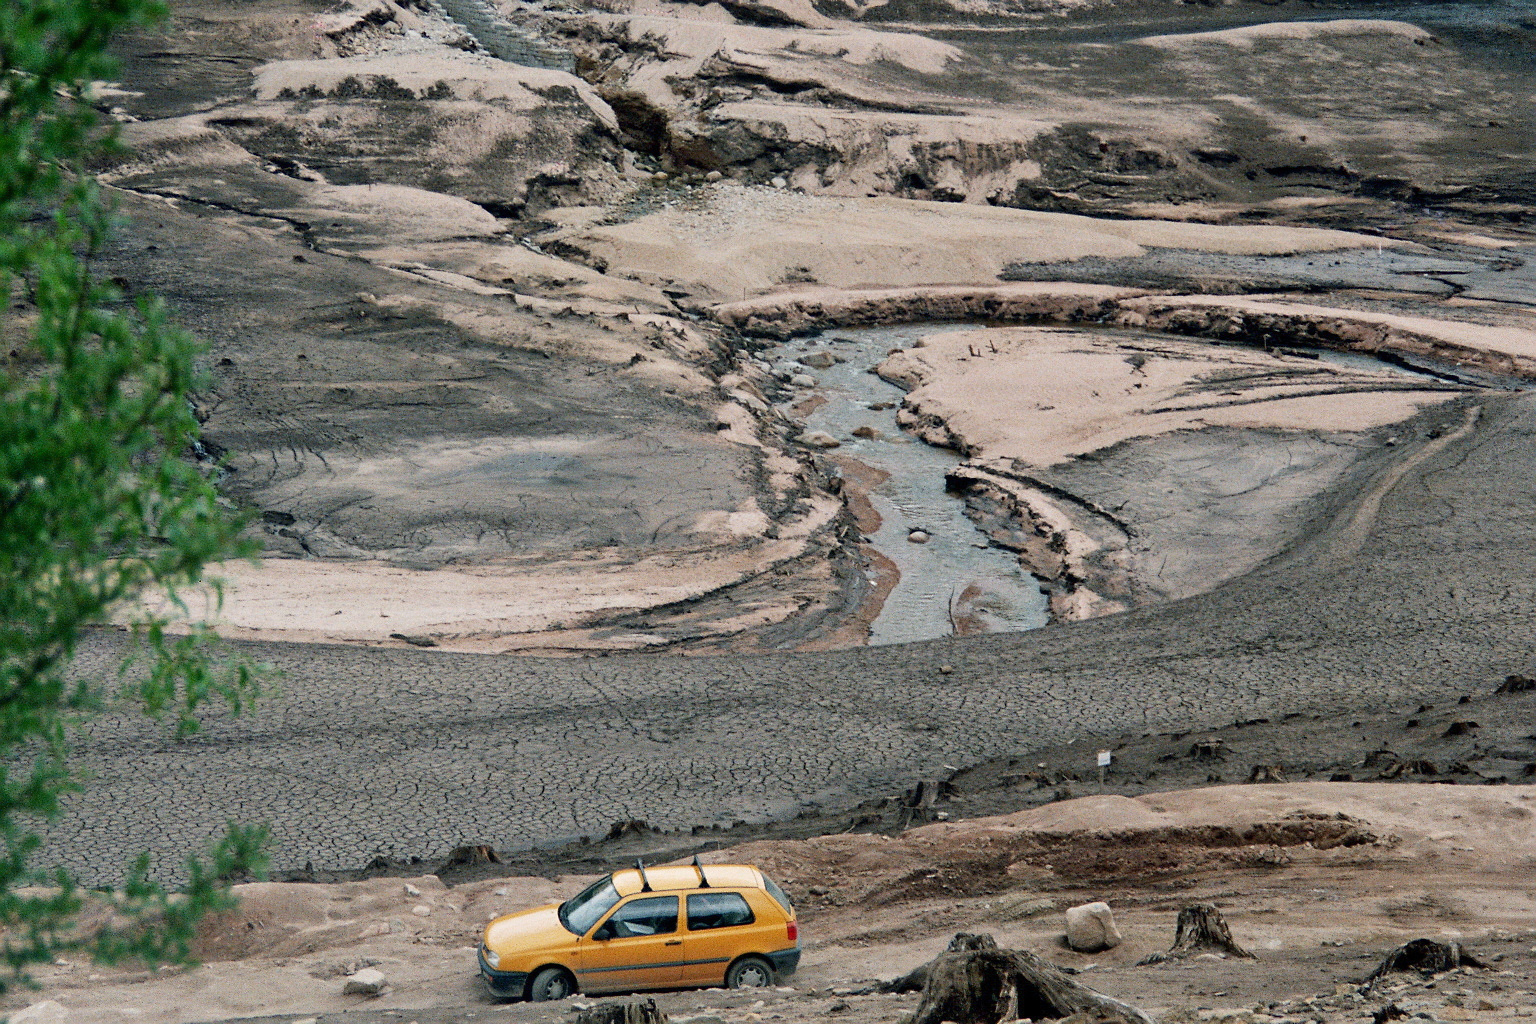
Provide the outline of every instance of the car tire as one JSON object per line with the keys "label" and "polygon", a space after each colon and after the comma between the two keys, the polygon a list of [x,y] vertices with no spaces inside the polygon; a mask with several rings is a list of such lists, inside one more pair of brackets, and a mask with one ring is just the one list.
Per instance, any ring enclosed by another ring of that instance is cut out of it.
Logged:
{"label": "car tire", "polygon": [[541,969],[534,973],[529,982],[528,989],[528,1001],[539,1002],[559,1000],[576,994],[576,983],[572,975],[563,968],[552,966]]}
{"label": "car tire", "polygon": [[744,956],[730,965],[725,976],[725,988],[732,989],[764,988],[773,986],[776,982],[776,974],[771,964],[765,959],[755,956]]}

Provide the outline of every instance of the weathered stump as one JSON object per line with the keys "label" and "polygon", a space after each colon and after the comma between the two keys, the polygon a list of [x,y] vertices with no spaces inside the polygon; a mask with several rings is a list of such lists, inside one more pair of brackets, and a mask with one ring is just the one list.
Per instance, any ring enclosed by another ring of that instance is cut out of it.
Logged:
{"label": "weathered stump", "polygon": [[581,1012],[574,1018],[574,1024],[668,1024],[668,1015],[659,1008],[653,998],[642,1001],[600,1003],[590,1009]]}
{"label": "weathered stump", "polygon": [[1184,907],[1178,914],[1174,943],[1166,953],[1155,953],[1138,962],[1138,966],[1158,963],[1179,959],[1206,952],[1216,952],[1239,958],[1256,959],[1255,955],[1236,943],[1222,915],[1213,904],[1203,903]]}
{"label": "weathered stump", "polygon": [[929,965],[928,976],[912,1024],[938,1024],[947,1020],[960,1024],[992,1024],[1024,1018],[1035,1020],[1059,1019],[1082,1013],[1101,1020],[1137,1024],[1154,1024],[1145,1012],[1081,985],[1053,965],[1028,951],[985,948],[972,951],[945,953]]}
{"label": "weathered stump", "polygon": [[1456,942],[1443,942],[1422,938],[1413,940],[1391,951],[1377,968],[1365,979],[1365,983],[1372,983],[1387,974],[1398,972],[1417,971],[1426,974],[1437,973],[1463,966],[1488,969],[1489,965],[1475,957]]}
{"label": "weathered stump", "polygon": [[[888,982],[874,986],[873,990],[885,993],[903,993],[921,991],[926,985],[930,969],[938,959],[919,966],[907,974]],[[958,933],[950,940],[945,953],[950,953],[994,949],[998,948],[994,938],[989,934]]]}

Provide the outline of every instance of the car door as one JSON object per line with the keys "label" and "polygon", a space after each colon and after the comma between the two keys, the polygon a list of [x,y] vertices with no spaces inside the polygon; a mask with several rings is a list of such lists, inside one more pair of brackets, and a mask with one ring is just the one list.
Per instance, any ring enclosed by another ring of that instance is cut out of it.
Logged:
{"label": "car door", "polygon": [[681,983],[683,943],[679,930],[679,900],[677,895],[637,895],[624,900],[604,918],[580,944],[577,972],[582,991],[616,990],[623,991],[675,987]]}
{"label": "car door", "polygon": [[741,893],[728,890],[717,890],[686,894],[686,930],[684,934],[682,980],[686,985],[715,986],[722,984],[727,966],[740,954],[751,951],[748,940],[751,925],[755,923],[754,913]]}

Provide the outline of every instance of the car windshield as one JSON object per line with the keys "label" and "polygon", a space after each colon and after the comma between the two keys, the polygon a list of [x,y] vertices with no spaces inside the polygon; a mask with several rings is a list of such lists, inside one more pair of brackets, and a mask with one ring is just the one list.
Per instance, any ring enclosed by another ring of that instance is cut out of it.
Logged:
{"label": "car windshield", "polygon": [[578,936],[585,935],[601,916],[619,901],[620,897],[609,877],[598,881],[576,896],[560,905],[558,913],[562,925]]}

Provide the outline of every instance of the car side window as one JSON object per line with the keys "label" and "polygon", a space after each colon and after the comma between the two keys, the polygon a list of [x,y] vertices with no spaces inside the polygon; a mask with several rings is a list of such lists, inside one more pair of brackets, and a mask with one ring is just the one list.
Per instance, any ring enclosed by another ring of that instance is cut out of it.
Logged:
{"label": "car side window", "polygon": [[620,906],[594,934],[594,938],[618,938],[655,935],[676,932],[678,924],[678,898],[673,896],[638,899]]}
{"label": "car side window", "polygon": [[748,924],[755,920],[753,912],[740,893],[728,892],[689,894],[687,898],[687,919],[689,931],[694,931]]}

